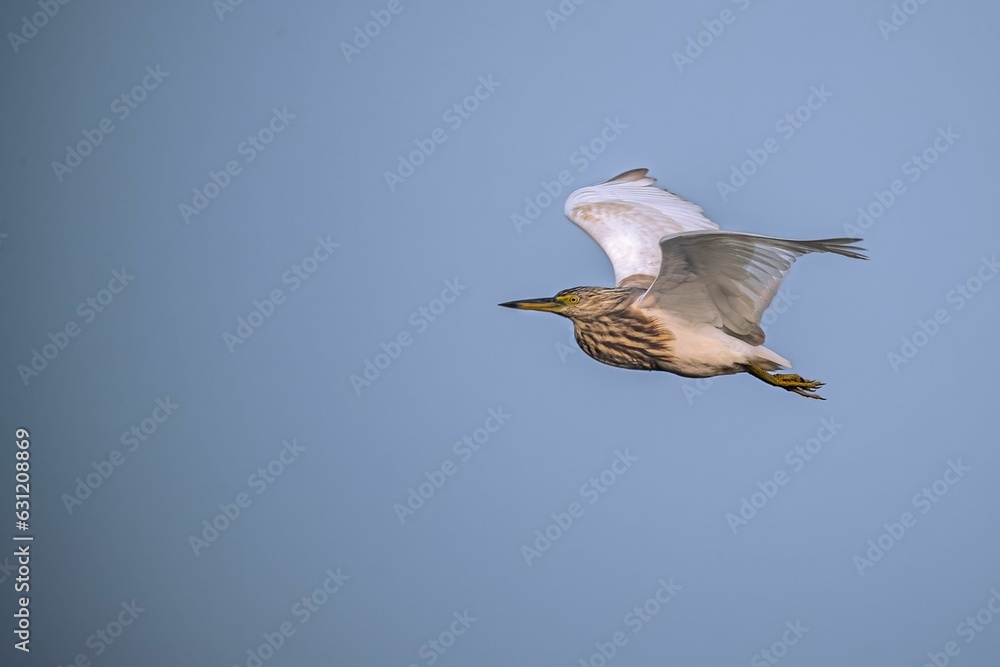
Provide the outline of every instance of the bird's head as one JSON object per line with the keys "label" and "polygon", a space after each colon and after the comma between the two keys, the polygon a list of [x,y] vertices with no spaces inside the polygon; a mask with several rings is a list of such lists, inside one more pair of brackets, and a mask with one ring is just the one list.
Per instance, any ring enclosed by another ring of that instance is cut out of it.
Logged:
{"label": "bird's head", "polygon": [[498,304],[504,307],[555,313],[571,319],[584,319],[591,315],[604,314],[611,310],[621,302],[620,295],[616,294],[619,290],[595,287],[576,287],[561,291],[553,297],[514,301]]}

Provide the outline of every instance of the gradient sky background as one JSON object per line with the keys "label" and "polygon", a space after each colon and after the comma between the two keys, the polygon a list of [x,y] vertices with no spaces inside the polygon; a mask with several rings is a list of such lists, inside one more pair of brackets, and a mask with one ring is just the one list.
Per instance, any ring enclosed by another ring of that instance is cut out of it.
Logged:
{"label": "gradient sky background", "polygon": [[[955,641],[949,664],[988,667],[1000,653],[1000,616],[972,633],[965,624],[1000,590],[996,354],[1000,280],[982,282],[1000,248],[993,195],[998,177],[997,7],[984,2],[927,3],[893,31],[891,2],[586,2],[556,23],[557,2],[472,3],[386,2],[245,2],[223,13],[209,0],[159,5],[70,1],[25,41],[11,40],[40,5],[18,0],[3,8],[0,254],[5,539],[12,535],[14,427],[32,431],[32,653],[12,650],[12,545],[2,550],[3,665],[69,665],[81,654],[94,665],[251,665],[265,634],[294,629],[264,665],[600,666],[616,633],[623,633],[608,665],[761,665],[772,650],[782,665],[922,665]],[[565,319],[496,308],[498,302],[613,280],[609,263],[596,244],[562,217],[563,191],[520,230],[511,219],[566,169],[570,190],[646,166],[662,185],[698,203],[724,228],[795,238],[840,237],[898,179],[893,204],[862,231],[872,262],[813,255],[798,262],[785,284],[787,308],[773,315],[767,345],[795,362],[795,372],[827,382],[824,402],[806,400],[741,375],[707,382],[603,367],[577,350]],[[223,337],[277,288],[284,301],[232,352]],[[721,196],[718,184],[771,137],[779,148],[734,192]],[[574,503],[580,515],[529,565],[522,549]],[[394,507],[444,466],[454,473],[402,524]],[[37,375],[23,379],[19,369],[71,322],[80,329]],[[71,172],[52,168],[107,117],[114,128]],[[212,541],[195,550],[190,540],[240,495],[251,502]],[[446,139],[401,183],[387,184],[386,173],[431,136]],[[351,386],[357,375],[400,335],[409,342],[369,386]],[[230,160],[236,173],[197,216],[180,213]],[[167,398],[178,406],[139,447],[126,434]],[[317,248],[317,237],[340,246],[299,285],[288,274]],[[148,68],[166,73],[125,118],[116,100],[142,82]],[[793,133],[777,123],[808,101],[813,86],[831,94]],[[580,488],[612,465],[619,453],[635,459],[603,494]],[[121,269],[135,277],[99,313],[86,307]],[[82,503],[67,498],[111,456],[120,463]],[[632,612],[673,580],[675,595],[637,628]],[[98,636],[132,601],[144,611],[109,645]],[[774,496],[734,532],[729,518],[763,486]],[[356,54],[344,50],[374,13],[392,20]],[[441,654],[428,646],[465,613],[476,621]],[[455,444],[490,424],[490,410],[508,415],[477,452]],[[301,604],[339,570],[347,579],[305,618]],[[276,108],[285,118],[262,152],[240,145],[271,123]],[[464,118],[447,111],[475,93],[481,77],[491,83]],[[857,564],[880,538],[892,548],[869,566]],[[679,67],[676,59],[702,32],[703,52]],[[913,520],[898,539],[882,535],[909,511]],[[827,440],[808,462],[788,452]],[[446,281],[459,284],[458,296],[441,311]],[[608,122],[620,126],[612,143],[596,142]],[[889,361],[916,337],[905,363]]]}

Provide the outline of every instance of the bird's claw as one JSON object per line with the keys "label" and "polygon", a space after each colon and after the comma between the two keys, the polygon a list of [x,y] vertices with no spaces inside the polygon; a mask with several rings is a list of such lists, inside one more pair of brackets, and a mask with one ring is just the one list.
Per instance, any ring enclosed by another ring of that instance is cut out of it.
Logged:
{"label": "bird's claw", "polygon": [[820,387],[824,386],[823,382],[803,378],[797,374],[768,373],[758,366],[751,364],[746,368],[750,373],[759,379],[769,384],[783,388],[799,395],[814,399],[825,400],[822,396],[815,393]]}
{"label": "bird's claw", "polygon": [[820,387],[824,386],[825,383],[819,381],[807,380],[796,374],[775,374],[770,377],[775,379],[778,385],[799,395],[820,400],[826,400],[822,397],[815,393]]}

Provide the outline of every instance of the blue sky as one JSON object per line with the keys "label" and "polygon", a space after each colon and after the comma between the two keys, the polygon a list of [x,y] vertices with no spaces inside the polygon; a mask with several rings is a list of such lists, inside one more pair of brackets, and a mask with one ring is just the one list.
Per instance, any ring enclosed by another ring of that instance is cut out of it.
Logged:
{"label": "blue sky", "polygon": [[[182,2],[158,6],[17,1],[4,7],[0,238],[3,290],[3,422],[30,432],[31,655],[4,644],[4,664],[424,665],[925,665],[990,666],[1000,648],[1000,541],[997,536],[995,389],[999,235],[990,196],[998,176],[996,8],[975,3],[596,2],[498,4]],[[806,400],[743,375],[702,381],[609,368],[585,357],[563,318],[496,308],[496,303],[613,281],[609,260],[561,211],[568,192],[641,166],[724,228],[790,238],[864,236],[871,262],[815,254],[797,261],[765,322],[769,347],[794,362],[794,372],[826,382],[824,402]],[[0,558],[5,614],[17,609],[10,548]],[[1,462],[12,485],[15,444]]]}

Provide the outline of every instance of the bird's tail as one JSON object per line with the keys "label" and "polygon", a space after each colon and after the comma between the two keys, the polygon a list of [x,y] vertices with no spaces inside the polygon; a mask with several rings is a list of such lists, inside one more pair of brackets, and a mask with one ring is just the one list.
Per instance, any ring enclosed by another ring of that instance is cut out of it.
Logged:
{"label": "bird's tail", "polygon": [[791,362],[766,347],[760,345],[753,348],[754,357],[752,361],[762,368],[769,371],[773,371],[792,367]]}

